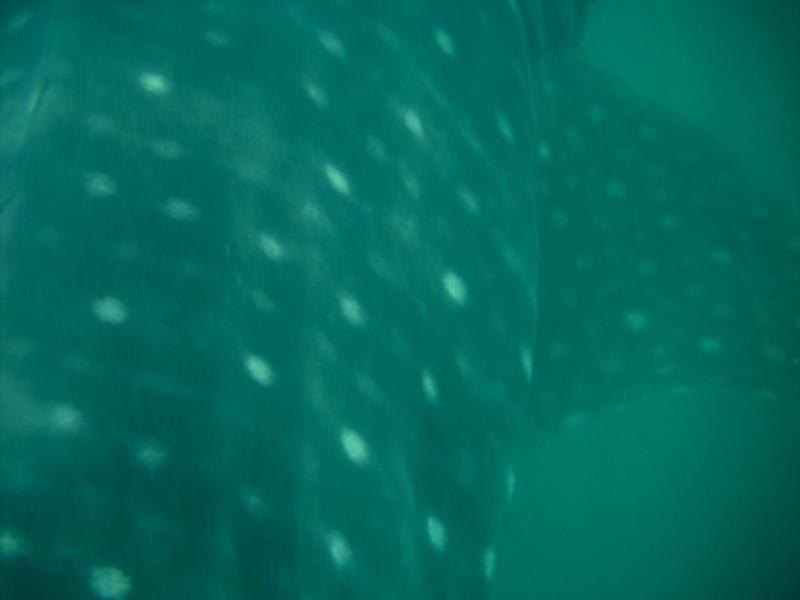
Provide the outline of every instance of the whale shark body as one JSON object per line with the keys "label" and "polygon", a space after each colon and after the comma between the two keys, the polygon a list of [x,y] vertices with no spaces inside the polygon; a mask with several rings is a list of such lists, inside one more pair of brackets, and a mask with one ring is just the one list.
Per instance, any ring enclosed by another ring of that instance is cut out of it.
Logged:
{"label": "whale shark body", "polygon": [[[5,84],[18,138],[11,203],[4,210],[2,505],[2,597],[197,598],[478,598],[485,595],[494,569],[493,531],[510,494],[513,417],[531,388],[536,292],[535,179],[529,177],[534,135],[524,25],[512,4],[477,10],[415,2],[391,8],[311,2],[272,4],[56,3],[49,16],[22,8],[5,16]],[[57,35],[41,69],[33,49]]]}
{"label": "whale shark body", "polygon": [[790,400],[800,396],[800,215],[796,204],[754,186],[737,157],[697,127],[636,94],[625,85],[576,60],[564,60],[548,70],[552,112],[541,138],[540,160],[543,185],[539,199],[539,231],[541,247],[540,306],[536,350],[536,392],[532,407],[535,423],[552,430],[568,429],[648,395],[704,390],[744,393],[757,398]]}
{"label": "whale shark body", "polygon": [[476,7],[410,2],[390,6],[306,0],[273,7],[243,0],[223,3],[55,3],[44,8],[11,3],[3,7],[2,123],[4,180],[0,260],[0,597],[15,598],[466,598],[488,597],[497,559],[493,538],[514,491],[513,449],[526,416],[534,426],[569,423],[650,391],[684,385],[746,385],[774,395],[797,389],[797,265],[794,231],[735,183],[735,166],[703,171],[711,156],[675,157],[678,139],[689,153],[700,146],[663,120],[643,120],[642,109],[597,76],[541,59],[551,38],[561,46],[572,34],[543,36],[565,20],[511,1]]}

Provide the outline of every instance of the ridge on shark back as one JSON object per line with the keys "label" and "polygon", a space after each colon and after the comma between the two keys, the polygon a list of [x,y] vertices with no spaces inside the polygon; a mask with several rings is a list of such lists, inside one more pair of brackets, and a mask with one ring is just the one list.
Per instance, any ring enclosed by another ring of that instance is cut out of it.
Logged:
{"label": "ridge on shark back", "polygon": [[[384,8],[346,1],[331,5],[307,0],[276,8],[241,1],[192,7],[160,2],[95,4],[59,3],[56,25],[23,3],[3,6],[3,129],[23,106],[36,106],[19,147],[0,146],[5,164],[13,164],[15,201],[2,213],[0,303],[0,596],[12,598],[320,598],[487,598],[497,561],[493,537],[514,489],[513,448],[523,413],[539,428],[620,403],[624,390],[708,382],[738,385],[744,381],[780,394],[791,390],[796,336],[769,323],[790,319],[791,301],[771,292],[797,277],[790,263],[771,260],[792,247],[789,223],[747,219],[752,197],[743,192],[721,230],[713,199],[732,196],[700,172],[719,155],[707,152],[692,163],[670,162],[676,147],[702,147],[700,138],[639,110],[633,98],[570,62],[540,59],[575,43],[586,3],[511,2],[473,8],[415,2]],[[651,241],[671,226],[686,235],[671,240],[672,254],[656,261]],[[743,298],[733,286],[759,277],[765,267],[773,283]],[[44,69],[27,68],[52,30],[59,32]],[[726,336],[745,320],[762,343],[748,345]],[[747,223],[750,245],[732,246]],[[692,201],[688,181],[707,201]],[[740,371],[738,360],[760,355]]]}

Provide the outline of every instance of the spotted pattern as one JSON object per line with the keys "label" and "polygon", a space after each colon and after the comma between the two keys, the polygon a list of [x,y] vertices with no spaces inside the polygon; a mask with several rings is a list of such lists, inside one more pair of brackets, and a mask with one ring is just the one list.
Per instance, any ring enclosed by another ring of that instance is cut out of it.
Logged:
{"label": "spotted pattern", "polygon": [[534,150],[537,146],[525,27],[512,3],[408,2],[387,4],[302,0],[285,3],[232,2],[144,2],[70,3],[56,14],[45,5],[15,12],[16,2],[1,6],[0,107],[18,123],[0,145],[3,161],[14,152],[20,200],[3,213],[0,242],[0,597],[121,600],[140,598],[485,598],[494,569],[493,537],[505,506],[512,429],[532,387],[537,255]]}
{"label": "spotted pattern", "polygon": [[[499,561],[493,540],[501,511],[514,499],[517,478],[509,448],[521,406],[532,397],[536,425],[579,427],[607,406],[677,386],[710,385],[798,398],[800,229],[790,209],[745,185],[737,165],[690,128],[585,69],[540,73],[537,50],[560,47],[577,33],[573,22],[562,37],[548,31],[548,2],[433,3],[414,0],[385,6],[300,0],[277,7],[235,0],[178,7],[170,2],[72,4],[60,14],[3,3],[0,72],[3,164],[17,164],[0,233],[0,597],[49,598],[485,598]],[[538,247],[546,256],[537,278]]]}
{"label": "spotted pattern", "polygon": [[642,100],[619,83],[578,64],[555,75],[550,83],[559,115],[544,135],[549,151],[539,155],[544,177],[541,197],[540,240],[548,259],[542,261],[540,319],[536,353],[536,416],[554,429],[579,426],[609,407],[654,394],[694,387],[739,391],[765,397],[800,398],[800,330],[795,326],[800,310],[800,216],[788,201],[768,196],[749,184],[738,162],[687,123]]}

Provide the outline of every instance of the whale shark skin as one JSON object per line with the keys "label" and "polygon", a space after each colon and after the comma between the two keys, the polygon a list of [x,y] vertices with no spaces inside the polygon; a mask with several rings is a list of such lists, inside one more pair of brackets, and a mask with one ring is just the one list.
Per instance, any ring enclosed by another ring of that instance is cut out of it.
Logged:
{"label": "whale shark skin", "polygon": [[14,598],[351,597],[480,598],[488,596],[497,559],[493,538],[514,488],[513,449],[521,432],[574,429],[639,398],[697,388],[746,391],[766,399],[798,397],[798,228],[794,210],[749,185],[738,162],[701,132],[570,57],[544,62],[537,53],[564,49],[585,9],[511,3],[480,9],[407,3],[391,9],[308,1],[277,8],[242,2],[186,6],[163,3],[4,5],[3,22],[0,261],[0,596]]}
{"label": "whale shark skin", "polygon": [[539,196],[540,274],[540,317],[537,335],[535,397],[530,406],[537,427],[556,432],[593,421],[595,417],[650,396],[701,390],[743,394],[768,402],[800,399],[800,213],[795,202],[755,186],[740,159],[696,126],[645,99],[619,81],[592,68],[576,57],[568,57],[547,68],[550,112],[539,141],[542,189]]}
{"label": "whale shark skin", "polygon": [[357,2],[257,2],[195,3],[151,2],[4,4],[2,87],[4,192],[0,313],[0,595],[4,598],[486,598],[495,567],[494,532],[513,491],[512,447],[517,416],[530,395],[537,295],[536,180],[534,173],[535,104],[524,22],[512,2],[476,8],[419,2],[378,6]]}

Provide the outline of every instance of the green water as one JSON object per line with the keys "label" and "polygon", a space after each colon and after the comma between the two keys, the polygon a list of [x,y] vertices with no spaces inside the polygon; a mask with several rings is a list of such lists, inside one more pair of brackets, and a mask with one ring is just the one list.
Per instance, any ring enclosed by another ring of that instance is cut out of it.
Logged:
{"label": "green water", "polygon": [[[652,397],[563,436],[532,436],[521,462],[516,503],[504,527],[497,598],[592,599],[800,598],[800,413],[790,397],[768,403],[744,394],[723,394],[696,390]],[[800,37],[800,3],[772,0],[763,2],[678,0],[674,1],[598,0],[588,21],[583,53],[588,62],[621,78],[641,94],[683,116],[738,153],[750,175],[764,187],[792,198],[796,210],[800,190],[798,117],[800,112]]]}
{"label": "green water", "polygon": [[567,436],[541,439],[525,453],[526,472],[520,478],[517,500],[504,529],[503,560],[498,567],[498,598],[583,599],[684,598],[797,598],[800,549],[800,414],[797,406],[782,402],[766,403],[742,396],[689,392],[647,400]]}

